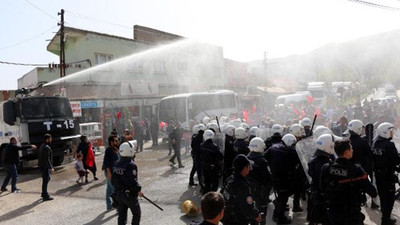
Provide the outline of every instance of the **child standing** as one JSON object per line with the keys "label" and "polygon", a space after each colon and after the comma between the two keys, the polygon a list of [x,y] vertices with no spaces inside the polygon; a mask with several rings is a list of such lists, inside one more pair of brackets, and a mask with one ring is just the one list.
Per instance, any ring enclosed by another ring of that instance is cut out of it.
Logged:
{"label": "child standing", "polygon": [[82,159],[83,159],[83,155],[82,154],[78,154],[77,157],[77,161],[75,165],[75,169],[76,169],[79,176],[79,178],[76,182],[80,184],[81,183],[83,183],[83,178],[85,177],[86,171],[85,171]]}

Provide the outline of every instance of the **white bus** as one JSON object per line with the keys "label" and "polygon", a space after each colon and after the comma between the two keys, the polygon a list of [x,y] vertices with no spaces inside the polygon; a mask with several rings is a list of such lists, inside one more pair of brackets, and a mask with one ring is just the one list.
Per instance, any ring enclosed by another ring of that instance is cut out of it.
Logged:
{"label": "white bus", "polygon": [[236,95],[233,91],[225,90],[216,90],[218,91],[213,91],[181,94],[173,95],[164,98],[160,101],[159,110],[159,117],[160,121],[167,122],[171,120],[179,121],[184,129],[189,129],[189,121],[193,119],[201,122],[202,118],[206,116],[210,116],[215,118],[215,116],[228,116],[233,113],[237,113],[237,102]]}

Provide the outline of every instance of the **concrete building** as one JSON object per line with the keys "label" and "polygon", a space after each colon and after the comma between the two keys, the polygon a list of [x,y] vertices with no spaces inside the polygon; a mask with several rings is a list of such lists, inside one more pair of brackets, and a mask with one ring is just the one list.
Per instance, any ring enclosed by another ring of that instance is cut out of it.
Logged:
{"label": "concrete building", "polygon": [[[40,90],[49,95],[64,93],[73,103],[74,107],[82,107],[74,110],[81,112],[77,115],[81,122],[104,122],[106,135],[118,122],[121,129],[125,128],[131,118],[151,119],[157,111],[156,105],[162,97],[173,94],[195,91],[226,88],[225,68],[222,47],[203,43],[193,42],[177,35],[141,26],[134,25],[134,39],[132,39],[68,27],[65,28],[65,60],[67,64],[65,82]],[[59,68],[36,68],[18,80],[18,87],[32,87],[41,82],[51,82],[59,78]],[[55,35],[47,46],[47,50],[59,56],[60,49],[59,36]],[[116,121],[115,116],[117,112],[122,112],[122,118]]]}

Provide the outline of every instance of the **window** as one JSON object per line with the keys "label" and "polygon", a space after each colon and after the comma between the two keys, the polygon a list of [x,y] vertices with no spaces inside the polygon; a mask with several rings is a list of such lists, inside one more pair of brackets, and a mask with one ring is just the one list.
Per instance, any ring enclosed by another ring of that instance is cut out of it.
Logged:
{"label": "window", "polygon": [[183,75],[187,73],[188,67],[188,63],[186,62],[178,62],[177,69],[178,67],[178,74],[179,74]]}
{"label": "window", "polygon": [[97,65],[105,63],[111,61],[113,58],[113,56],[109,54],[105,54],[95,53],[95,65]]}
{"label": "window", "polygon": [[136,74],[141,74],[142,72],[143,67],[143,63],[140,61],[136,61],[129,63],[128,67],[128,71]]}
{"label": "window", "polygon": [[165,63],[164,61],[156,61],[154,65],[155,66],[154,71],[155,74],[161,74],[165,75],[166,74],[166,70]]}
{"label": "window", "polygon": [[211,67],[212,73],[212,75],[215,77],[220,77],[221,74],[220,69],[218,66],[213,66]]}

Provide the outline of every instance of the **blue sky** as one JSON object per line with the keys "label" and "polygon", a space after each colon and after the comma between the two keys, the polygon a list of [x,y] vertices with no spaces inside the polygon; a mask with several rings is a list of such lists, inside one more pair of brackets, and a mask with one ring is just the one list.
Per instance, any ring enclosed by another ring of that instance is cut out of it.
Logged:
{"label": "blue sky", "polygon": [[[355,38],[400,28],[400,11],[379,9],[362,5],[346,0],[275,0],[231,1],[223,0],[215,1],[207,0],[199,1],[177,0],[148,0],[144,1],[128,0],[109,1],[105,0],[0,0],[0,61],[27,63],[45,63],[58,62],[58,57],[46,51],[47,40],[52,38],[57,30],[57,13],[62,8],[66,10],[65,16],[66,26],[74,27],[131,38],[133,37],[133,25],[137,24],[150,27],[172,33],[222,46],[224,50],[225,57],[241,61],[248,61],[262,58],[263,52],[267,50],[269,58],[281,57],[293,54],[302,54],[327,43],[348,41]],[[0,90],[7,89],[15,89],[17,85],[17,79],[35,67],[15,66],[0,64]],[[388,5],[400,8],[400,1],[392,0],[369,0],[375,3]],[[112,25],[108,23],[118,24],[123,26]]]}

